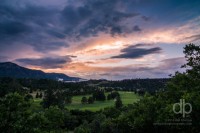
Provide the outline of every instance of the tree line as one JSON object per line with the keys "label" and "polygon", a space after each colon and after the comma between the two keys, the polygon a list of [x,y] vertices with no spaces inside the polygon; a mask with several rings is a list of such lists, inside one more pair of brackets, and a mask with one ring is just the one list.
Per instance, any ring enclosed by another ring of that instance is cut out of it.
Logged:
{"label": "tree line", "polygon": [[166,83],[171,79],[136,79],[117,81],[91,80],[82,82],[72,83],[59,82],[54,80],[46,79],[17,79],[6,77],[0,77],[0,96],[4,96],[10,92],[16,92],[23,93],[29,91],[30,93],[34,91],[43,91],[43,92],[49,89],[54,89],[63,90],[69,93],[74,96],[76,95],[80,95],[93,94],[94,91],[100,89],[104,89],[105,92],[111,92],[115,90],[118,91],[134,91],[135,93],[142,94],[143,96],[144,92],[147,92],[153,94],[159,90],[162,90],[166,88]]}

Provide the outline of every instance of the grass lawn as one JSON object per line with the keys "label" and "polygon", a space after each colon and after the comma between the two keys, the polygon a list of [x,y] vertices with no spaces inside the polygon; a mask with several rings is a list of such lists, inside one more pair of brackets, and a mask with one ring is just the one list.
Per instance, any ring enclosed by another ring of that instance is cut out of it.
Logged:
{"label": "grass lawn", "polygon": [[[96,101],[92,104],[81,104],[81,100],[83,96],[74,96],[72,100],[72,103],[70,105],[66,105],[66,108],[71,109],[89,110],[93,111],[97,111],[106,107],[114,106],[114,100]],[[121,97],[122,102],[124,105],[131,104],[137,101],[140,97],[136,94],[133,92],[120,92],[122,91],[119,92]],[[87,98],[92,95],[85,95]],[[109,93],[106,93],[106,97],[107,95]]]}
{"label": "grass lawn", "polygon": [[[72,109],[88,110],[93,111],[97,111],[106,107],[109,107],[114,106],[114,100],[96,101],[92,104],[81,104],[81,100],[83,96],[83,95],[79,95],[81,96],[73,96],[72,101],[72,103],[68,105],[66,105],[66,108],[71,110]],[[140,98],[140,96],[139,96],[133,92],[127,92],[119,91],[123,105],[131,104],[138,101]],[[32,109],[36,111],[41,109],[40,101],[41,103],[42,99],[35,99],[34,97],[34,103],[33,101]],[[92,95],[84,95],[85,96],[88,98],[88,97]],[[106,97],[108,94],[109,93],[106,93]]]}
{"label": "grass lawn", "polygon": [[41,105],[40,104],[42,101],[43,100],[39,98],[35,98],[34,97],[33,102],[31,106],[31,109],[36,112],[42,110],[43,109]]}

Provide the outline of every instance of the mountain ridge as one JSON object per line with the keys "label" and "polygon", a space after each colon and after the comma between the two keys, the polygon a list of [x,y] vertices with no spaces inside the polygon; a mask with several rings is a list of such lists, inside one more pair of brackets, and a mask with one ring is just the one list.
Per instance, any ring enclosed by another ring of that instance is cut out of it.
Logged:
{"label": "mountain ridge", "polygon": [[21,78],[26,78],[43,79],[51,79],[55,80],[72,81],[77,81],[81,80],[81,78],[75,77],[71,77],[62,73],[46,73],[40,70],[35,70],[24,67],[21,66],[12,62],[0,62],[0,77],[4,77]]}

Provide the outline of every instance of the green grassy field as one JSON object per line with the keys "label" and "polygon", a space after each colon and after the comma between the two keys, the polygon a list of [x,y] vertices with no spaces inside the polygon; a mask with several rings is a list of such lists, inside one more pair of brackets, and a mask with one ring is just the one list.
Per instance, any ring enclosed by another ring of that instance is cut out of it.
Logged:
{"label": "green grassy field", "polygon": [[[69,109],[74,109],[87,110],[96,111],[102,109],[106,107],[114,106],[114,100],[98,101],[96,101],[92,104],[81,104],[81,100],[83,96],[74,96],[72,100],[72,104],[65,106]],[[124,105],[131,104],[137,101],[140,97],[133,92],[119,92],[121,97],[122,102]],[[85,95],[87,98],[92,95]],[[106,93],[106,97],[107,95],[109,93]]]}
{"label": "green grassy field", "polygon": [[[72,99],[72,103],[68,105],[66,105],[66,108],[71,110],[72,109],[88,110],[93,111],[97,111],[104,108],[114,106],[114,100],[96,101],[92,104],[81,104],[81,100],[83,96],[83,95],[79,95],[81,96],[74,96]],[[138,101],[140,98],[140,96],[139,96],[133,92],[127,92],[119,91],[120,95],[123,105],[131,104]],[[33,108],[35,110],[39,109],[42,106],[40,105],[41,99],[34,99]],[[88,97],[92,95],[84,95],[85,96],[88,98]],[[106,97],[107,95],[109,93],[106,93]]]}
{"label": "green grassy field", "polygon": [[38,98],[34,98],[33,102],[31,106],[31,108],[32,110],[37,112],[38,111],[39,111],[43,109],[41,105],[40,104],[42,101],[42,99]]}

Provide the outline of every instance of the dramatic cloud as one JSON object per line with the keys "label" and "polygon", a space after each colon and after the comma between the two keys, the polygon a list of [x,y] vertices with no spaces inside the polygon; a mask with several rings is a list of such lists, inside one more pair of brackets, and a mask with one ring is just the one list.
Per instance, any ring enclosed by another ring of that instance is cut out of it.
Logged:
{"label": "dramatic cloud", "polygon": [[43,52],[46,51],[61,48],[59,47],[67,46],[63,40],[64,36],[58,29],[58,27],[54,27],[59,23],[56,20],[57,15],[59,11],[58,9],[51,8],[39,6],[22,0],[23,1],[17,1],[13,0],[9,1],[5,0],[2,0],[0,4],[0,12],[1,16],[0,21],[0,45],[3,49],[5,45],[17,45],[26,44],[32,46],[35,50]]}
{"label": "dramatic cloud", "polygon": [[200,28],[199,24],[200,20],[200,0],[195,0],[191,1],[187,0],[1,0],[0,5],[0,61],[12,61],[24,66],[48,71],[70,74],[73,76],[79,75],[84,78],[104,78],[115,79],[132,78],[164,77],[169,74],[178,69],[179,64],[183,63],[179,57],[183,57],[183,44],[192,43],[197,43],[200,39]]}
{"label": "dramatic cloud", "polygon": [[157,61],[158,64],[154,66],[153,66],[150,64],[136,64],[120,66],[94,66],[95,62],[77,63],[71,63],[65,66],[64,71],[65,69],[67,73],[70,73],[71,71],[78,72],[76,73],[77,75],[75,76],[83,77],[100,79],[99,78],[113,79],[116,80],[130,78],[168,78],[169,76],[169,74],[173,74],[176,71],[184,71],[184,69],[180,69],[181,65],[185,64],[185,58],[183,57],[178,57],[176,58],[170,58],[159,61]]}
{"label": "dramatic cloud", "polygon": [[54,57],[38,58],[26,58],[18,59],[14,60],[16,61],[23,64],[28,65],[35,66],[47,69],[50,68],[48,69],[53,68],[62,68],[64,64],[71,62],[71,58],[67,56],[62,56],[60,57]]}
{"label": "dramatic cloud", "polygon": [[4,21],[6,22],[1,22],[0,25],[0,30],[1,36],[2,38],[8,36],[13,36],[24,33],[28,32],[30,30],[27,25],[24,24],[20,22],[12,21]]}
{"label": "dramatic cloud", "polygon": [[0,4],[0,12],[1,16],[0,21],[0,44],[2,48],[7,45],[17,45],[26,44],[31,46],[37,51],[42,52],[46,52],[58,49],[69,46],[69,44],[80,39],[92,36],[97,36],[101,32],[107,33],[112,35],[129,33],[137,31],[141,31],[138,25],[133,26],[124,24],[131,20],[135,17],[139,15],[137,12],[130,10],[130,11],[122,9],[121,6],[124,3],[120,0],[113,0],[109,1],[105,0],[93,0],[74,2],[70,2],[63,8],[53,7],[49,7],[44,5],[39,5],[30,0],[28,1],[23,0],[19,1],[13,0],[9,1],[5,0],[2,0]]}
{"label": "dramatic cloud", "polygon": [[139,15],[137,12],[133,11],[123,11],[125,10],[120,7],[125,6],[124,3],[120,0],[109,0],[111,1],[105,0],[89,0],[82,2],[82,6],[78,6],[70,5],[66,6],[62,12],[63,17],[62,20],[66,25],[65,26],[66,30],[65,31],[66,34],[71,35],[78,38],[80,37],[97,36],[99,32],[103,32],[108,33],[112,35],[127,33],[130,33],[134,31],[138,31],[142,30],[137,26],[133,26],[131,29],[130,25],[125,25],[125,24],[128,20],[133,18]]}
{"label": "dramatic cloud", "polygon": [[133,27],[133,31],[137,31],[135,32],[141,31],[140,27],[136,25],[136,26]]}
{"label": "dramatic cloud", "polygon": [[149,46],[145,44],[137,44],[135,45],[128,46],[128,47],[121,50],[122,54],[116,56],[112,56],[112,58],[129,58],[134,59],[144,57],[145,55],[156,54],[160,53],[162,49],[160,47],[148,48],[138,48],[138,46]]}

